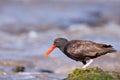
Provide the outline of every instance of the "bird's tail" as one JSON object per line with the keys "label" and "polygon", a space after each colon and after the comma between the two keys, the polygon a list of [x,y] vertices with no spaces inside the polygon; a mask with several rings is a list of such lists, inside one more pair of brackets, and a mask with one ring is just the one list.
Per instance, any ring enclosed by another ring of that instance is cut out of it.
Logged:
{"label": "bird's tail", "polygon": [[116,50],[110,45],[103,44],[99,44],[99,45],[101,48],[102,49],[101,52],[97,53],[95,57],[96,57],[107,54],[108,53],[116,52]]}
{"label": "bird's tail", "polygon": [[116,52],[117,50],[114,49],[113,46],[109,45],[105,45],[107,44],[103,45],[102,47],[104,47],[104,48],[107,52],[108,53]]}

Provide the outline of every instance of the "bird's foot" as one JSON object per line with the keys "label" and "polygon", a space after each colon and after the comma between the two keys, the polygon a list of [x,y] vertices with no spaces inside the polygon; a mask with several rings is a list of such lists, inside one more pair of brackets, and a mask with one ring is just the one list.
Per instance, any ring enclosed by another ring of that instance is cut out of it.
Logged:
{"label": "bird's foot", "polygon": [[87,66],[85,64],[82,68],[82,69],[86,69]]}

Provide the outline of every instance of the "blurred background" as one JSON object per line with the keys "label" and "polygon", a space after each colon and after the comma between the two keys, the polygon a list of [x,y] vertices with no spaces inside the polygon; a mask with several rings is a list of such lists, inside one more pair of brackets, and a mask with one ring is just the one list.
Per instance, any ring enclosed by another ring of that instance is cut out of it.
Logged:
{"label": "blurred background", "polygon": [[[47,58],[43,56],[46,51],[50,48],[53,43],[53,40],[58,37],[63,37],[68,39],[69,40],[78,39],[89,40],[100,43],[104,43],[108,44],[113,45],[116,50],[118,50],[118,52],[105,55],[96,59],[95,60],[89,67],[92,67],[97,66],[105,70],[109,70],[116,71],[120,72],[120,17],[120,1],[118,0],[63,0],[0,0],[0,79],[3,80],[53,80],[53,79],[57,80],[62,79],[67,76],[67,74],[71,72],[76,68],[82,68],[80,67],[84,65],[80,62],[77,62],[72,60],[67,57],[58,49],[54,50],[51,55],[50,54]],[[23,66],[25,69],[23,73],[19,74],[14,72],[14,70],[18,66]],[[35,72],[40,72],[38,73]],[[39,76],[37,75],[40,74]]]}

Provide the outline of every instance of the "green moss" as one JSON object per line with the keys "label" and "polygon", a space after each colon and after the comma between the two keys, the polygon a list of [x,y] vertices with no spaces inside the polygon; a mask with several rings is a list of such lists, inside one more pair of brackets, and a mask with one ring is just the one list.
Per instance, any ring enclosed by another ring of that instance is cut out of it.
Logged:
{"label": "green moss", "polygon": [[120,73],[114,72],[108,72],[104,71],[101,69],[97,67],[93,68],[90,68],[85,70],[79,69],[75,69],[71,75],[70,73],[66,79],[63,80],[120,80]]}

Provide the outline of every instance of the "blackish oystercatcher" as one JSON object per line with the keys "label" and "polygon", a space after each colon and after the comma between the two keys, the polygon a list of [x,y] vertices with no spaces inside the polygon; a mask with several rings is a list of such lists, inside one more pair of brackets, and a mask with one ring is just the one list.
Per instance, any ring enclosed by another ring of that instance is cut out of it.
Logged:
{"label": "blackish oystercatcher", "polygon": [[[99,43],[91,42],[93,41],[83,40],[74,40],[68,41],[67,39],[63,38],[58,38],[54,40],[54,43],[50,49],[45,53],[45,56],[48,56],[56,47],[60,49],[64,54],[72,59],[78,61],[80,61],[85,65],[81,68],[85,68],[93,62],[93,59],[99,57],[99,56],[107,54],[107,53],[116,52],[116,50],[110,45],[103,44]],[[87,64],[87,60],[89,60],[89,61]]]}

